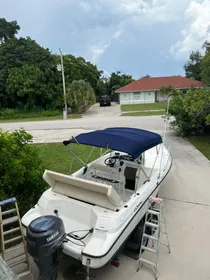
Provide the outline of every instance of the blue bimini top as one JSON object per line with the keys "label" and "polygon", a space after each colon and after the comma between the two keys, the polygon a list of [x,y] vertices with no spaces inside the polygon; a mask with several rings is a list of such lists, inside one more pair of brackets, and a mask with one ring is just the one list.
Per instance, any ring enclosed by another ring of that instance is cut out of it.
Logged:
{"label": "blue bimini top", "polygon": [[76,143],[105,148],[128,153],[134,158],[136,158],[142,153],[149,149],[158,145],[162,143],[162,137],[158,134],[145,130],[133,128],[121,127],[117,127],[113,128],[107,128],[103,130],[98,130],[86,133],[83,133],[69,140],[62,142],[65,146],[71,143]]}

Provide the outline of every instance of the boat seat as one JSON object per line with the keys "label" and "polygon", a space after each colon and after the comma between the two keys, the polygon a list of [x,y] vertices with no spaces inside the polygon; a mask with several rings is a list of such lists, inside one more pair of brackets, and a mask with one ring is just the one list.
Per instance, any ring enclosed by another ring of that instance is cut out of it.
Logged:
{"label": "boat seat", "polygon": [[[107,166],[98,164],[93,164],[87,176],[96,182],[103,183],[110,185],[112,185],[117,191],[122,198],[125,199],[125,179],[124,172],[120,172],[114,168],[112,167]],[[123,169],[122,166],[121,169]]]}
{"label": "boat seat", "polygon": [[79,178],[47,170],[46,169],[42,178],[52,187],[52,191],[69,197],[99,206],[112,210],[116,211],[121,205],[121,198],[112,186]]}

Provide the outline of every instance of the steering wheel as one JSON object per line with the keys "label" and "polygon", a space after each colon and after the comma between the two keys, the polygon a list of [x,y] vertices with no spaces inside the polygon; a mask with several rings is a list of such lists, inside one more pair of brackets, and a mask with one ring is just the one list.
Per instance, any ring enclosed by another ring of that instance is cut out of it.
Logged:
{"label": "steering wheel", "polygon": [[108,166],[113,167],[116,161],[116,158],[113,157],[109,157],[105,159],[104,163]]}

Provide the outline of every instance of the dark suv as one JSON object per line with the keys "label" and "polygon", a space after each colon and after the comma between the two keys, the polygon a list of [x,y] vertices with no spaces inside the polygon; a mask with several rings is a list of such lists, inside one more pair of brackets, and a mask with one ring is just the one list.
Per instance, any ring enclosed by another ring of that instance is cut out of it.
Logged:
{"label": "dark suv", "polygon": [[103,95],[102,97],[101,95],[100,102],[100,106],[111,106],[111,100],[109,96],[107,95]]}

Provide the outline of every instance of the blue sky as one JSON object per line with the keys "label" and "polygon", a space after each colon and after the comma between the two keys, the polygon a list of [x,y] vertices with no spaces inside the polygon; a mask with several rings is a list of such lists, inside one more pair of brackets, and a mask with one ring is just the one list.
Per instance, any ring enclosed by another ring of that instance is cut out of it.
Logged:
{"label": "blue sky", "polygon": [[34,1],[30,0],[0,0],[0,17],[4,17],[8,20],[17,20],[21,28],[19,36],[29,36],[34,39],[41,45],[48,48],[54,53],[58,53],[58,49],[61,47],[64,53],[70,53],[76,56],[82,56],[87,60],[95,64],[106,73],[110,73],[118,70],[124,73],[131,74],[136,80],[147,73],[153,76],[184,75],[183,66],[188,57],[191,50],[201,49],[202,44],[206,39],[210,41],[210,0],[107,0],[38,0]]}

